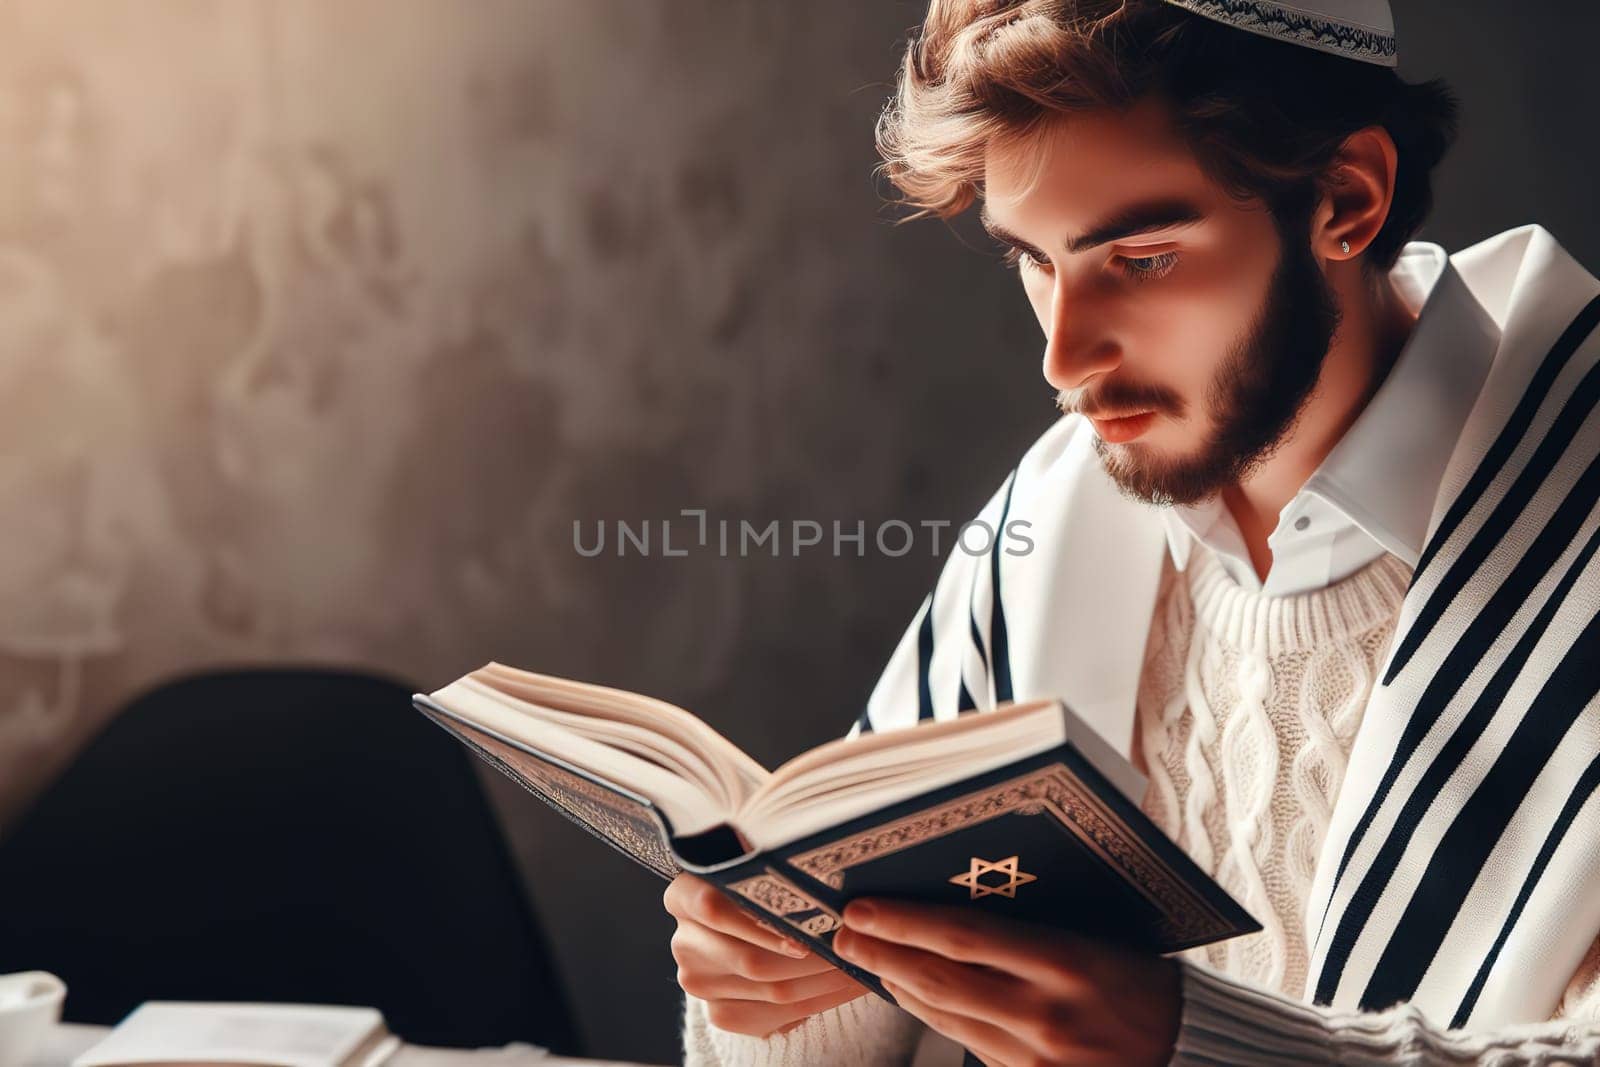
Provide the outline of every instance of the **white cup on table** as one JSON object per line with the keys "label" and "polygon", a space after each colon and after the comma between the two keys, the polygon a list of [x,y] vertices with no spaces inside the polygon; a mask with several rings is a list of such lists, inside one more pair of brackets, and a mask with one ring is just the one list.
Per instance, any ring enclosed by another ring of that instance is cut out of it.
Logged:
{"label": "white cup on table", "polygon": [[0,976],[0,1067],[15,1067],[28,1061],[42,1048],[52,1029],[59,1021],[66,992],[65,984],[54,975],[40,970]]}

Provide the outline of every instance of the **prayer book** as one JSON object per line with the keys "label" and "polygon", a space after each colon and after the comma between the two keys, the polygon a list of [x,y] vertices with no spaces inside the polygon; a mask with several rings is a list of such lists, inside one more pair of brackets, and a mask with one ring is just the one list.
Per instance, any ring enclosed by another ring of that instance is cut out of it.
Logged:
{"label": "prayer book", "polygon": [[845,903],[858,896],[882,896],[974,908],[1166,953],[1262,929],[1259,924],[1139,809],[1145,778],[1060,700],[1007,703],[991,711],[829,741],[769,771],[690,712],[648,696],[491,663],[434,692],[413,697],[417,708],[493,766],[562,813],[665,879],[686,871],[710,881],[742,908],[809,947],[884,996],[876,979],[830,951]]}
{"label": "prayer book", "polygon": [[101,1041],[72,1061],[72,1067],[128,1067],[132,1065],[229,1064],[280,1067],[376,1067],[393,1054],[400,1042],[389,1032],[381,1014],[373,1008],[285,1004],[215,1003],[152,1001],[137,1007]]}

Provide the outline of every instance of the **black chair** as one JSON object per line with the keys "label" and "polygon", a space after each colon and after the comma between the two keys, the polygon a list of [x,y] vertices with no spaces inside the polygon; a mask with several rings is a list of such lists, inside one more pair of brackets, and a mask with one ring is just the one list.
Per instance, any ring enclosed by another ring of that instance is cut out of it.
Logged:
{"label": "black chair", "polygon": [[531,1041],[565,1054],[581,1054],[566,1001],[502,836],[463,747],[410,707],[410,688],[389,680],[347,673],[266,670],[210,673],[162,686],[130,704],[0,840],[0,971],[51,970],[68,983],[67,1019],[112,1024],[146,999],[275,1001],[367,1005],[382,1009],[393,1031],[413,1043],[465,1047]]}

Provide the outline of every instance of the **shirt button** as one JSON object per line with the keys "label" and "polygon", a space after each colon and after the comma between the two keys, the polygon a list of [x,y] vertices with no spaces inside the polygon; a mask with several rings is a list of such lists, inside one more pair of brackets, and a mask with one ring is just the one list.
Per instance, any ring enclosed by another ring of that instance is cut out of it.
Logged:
{"label": "shirt button", "polygon": [[1306,516],[1301,516],[1294,521],[1294,528],[1298,531],[1304,531],[1309,527],[1311,519]]}

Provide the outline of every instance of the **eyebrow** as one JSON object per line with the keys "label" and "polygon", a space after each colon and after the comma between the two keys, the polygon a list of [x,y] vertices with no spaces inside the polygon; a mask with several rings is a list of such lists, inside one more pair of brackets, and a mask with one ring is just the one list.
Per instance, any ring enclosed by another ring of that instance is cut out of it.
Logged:
{"label": "eyebrow", "polygon": [[[1162,199],[1136,203],[1123,207],[1081,235],[1067,238],[1063,243],[1070,253],[1077,253],[1105,244],[1159,230],[1196,224],[1205,218],[1205,214],[1192,202],[1180,199]],[[1031,250],[1034,246],[1001,226],[989,215],[986,204],[980,210],[980,222],[990,235],[998,240]]]}

